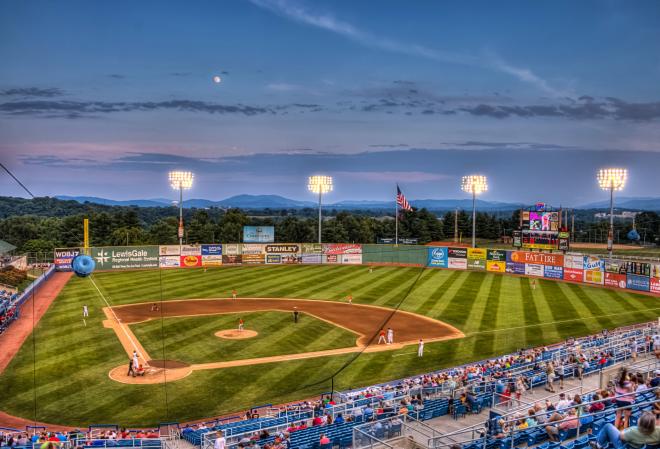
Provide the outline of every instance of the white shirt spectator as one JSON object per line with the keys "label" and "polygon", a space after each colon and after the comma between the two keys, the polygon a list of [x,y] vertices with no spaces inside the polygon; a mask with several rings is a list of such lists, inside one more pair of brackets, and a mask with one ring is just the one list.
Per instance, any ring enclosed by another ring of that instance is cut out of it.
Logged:
{"label": "white shirt spectator", "polygon": [[217,437],[214,444],[214,449],[225,449],[226,441],[224,437],[222,436]]}

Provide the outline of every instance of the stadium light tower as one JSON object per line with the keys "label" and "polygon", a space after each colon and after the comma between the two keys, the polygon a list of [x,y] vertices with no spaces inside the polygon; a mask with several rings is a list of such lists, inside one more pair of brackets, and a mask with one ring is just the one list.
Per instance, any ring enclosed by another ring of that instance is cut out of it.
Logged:
{"label": "stadium light tower", "polygon": [[316,175],[314,176],[310,176],[308,180],[308,187],[309,191],[313,192],[318,194],[319,202],[319,212],[318,239],[319,245],[322,241],[322,195],[331,192],[333,189],[333,181],[332,177],[328,176],[322,176]]}
{"label": "stadium light tower", "polygon": [[601,190],[610,190],[610,224],[608,234],[608,240],[607,245],[610,259],[612,257],[613,249],[613,198],[615,189],[618,191],[624,188],[627,178],[627,170],[620,168],[606,168],[598,170],[597,179]]}
{"label": "stadium light tower", "polygon": [[172,188],[179,191],[180,195],[179,204],[179,219],[178,236],[180,245],[182,245],[184,232],[183,221],[183,190],[192,188],[194,176],[192,172],[184,171],[171,171],[169,174],[169,181]]}
{"label": "stadium light tower", "polygon": [[473,201],[472,222],[472,248],[476,247],[476,196],[479,194],[488,190],[487,177],[480,175],[470,175],[468,176],[463,176],[462,179],[461,187],[464,192],[471,193]]}

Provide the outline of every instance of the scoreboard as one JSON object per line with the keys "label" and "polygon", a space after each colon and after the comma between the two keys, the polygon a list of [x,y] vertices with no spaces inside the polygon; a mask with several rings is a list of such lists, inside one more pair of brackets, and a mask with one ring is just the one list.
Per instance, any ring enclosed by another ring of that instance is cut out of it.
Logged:
{"label": "scoreboard", "polygon": [[513,240],[513,245],[517,247],[528,249],[551,250],[563,250],[565,251],[569,249],[569,234],[566,230],[561,228],[561,210],[555,210],[545,205],[545,203],[538,203],[532,208],[521,210],[520,219],[520,230],[514,231]]}

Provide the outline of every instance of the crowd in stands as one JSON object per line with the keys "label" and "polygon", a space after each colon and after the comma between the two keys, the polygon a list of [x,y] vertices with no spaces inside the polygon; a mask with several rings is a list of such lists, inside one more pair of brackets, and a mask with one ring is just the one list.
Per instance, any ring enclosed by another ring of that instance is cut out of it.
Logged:
{"label": "crowd in stands", "polygon": [[0,291],[0,333],[4,332],[12,321],[17,318],[17,301],[19,296],[16,292],[2,288]]}
{"label": "crowd in stands", "polygon": [[8,431],[0,431],[0,447],[5,448],[32,448],[37,446],[41,449],[57,449],[61,447],[62,443],[71,443],[71,447],[80,448],[99,446],[107,447],[122,446],[122,440],[147,439],[156,439],[160,437],[158,430],[128,430],[124,428],[120,430],[111,429],[92,432],[93,431],[85,432],[77,430],[69,432],[36,432],[32,433]]}

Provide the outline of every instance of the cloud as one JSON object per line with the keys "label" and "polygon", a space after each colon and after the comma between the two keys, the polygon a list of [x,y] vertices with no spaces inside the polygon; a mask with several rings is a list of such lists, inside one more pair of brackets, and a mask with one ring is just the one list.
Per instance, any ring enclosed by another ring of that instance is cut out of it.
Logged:
{"label": "cloud", "polygon": [[126,76],[121,74],[109,74],[108,77],[116,79],[122,79],[126,78]]}
{"label": "cloud", "polygon": [[0,96],[9,96],[32,97],[39,97],[48,98],[60,96],[64,96],[66,92],[61,89],[57,88],[50,88],[28,87],[23,88],[13,88],[2,90],[0,90]]}
{"label": "cloud", "polygon": [[192,72],[172,72],[171,71],[170,76],[179,77],[186,77],[192,75]]}
{"label": "cloud", "polygon": [[453,177],[447,175],[422,171],[339,171],[332,173],[336,176],[347,179],[351,179],[363,181],[367,181],[384,182],[396,180],[404,180],[408,183],[417,183],[450,179]]}
{"label": "cloud", "polygon": [[485,56],[477,56],[439,50],[422,45],[402,42],[382,36],[375,35],[359,28],[345,21],[340,20],[329,14],[321,14],[312,12],[288,0],[250,0],[254,5],[294,21],[338,34],[365,46],[395,53],[424,58],[439,62],[466,65],[486,68],[510,75],[522,82],[529,84],[552,96],[565,96],[566,92],[551,86],[548,82],[527,68],[517,67],[509,63],[492,53]]}
{"label": "cloud", "polygon": [[154,102],[117,102],[95,101],[63,101],[41,100],[24,100],[0,103],[0,113],[16,116],[37,116],[45,118],[78,118],[93,117],[102,114],[142,111],[168,110],[214,114],[234,114],[248,116],[268,114],[276,114],[280,111],[295,110],[302,111],[306,110],[313,111],[319,111],[322,106],[311,104],[290,104],[274,106],[254,106],[239,104],[229,105],[193,100],[174,100]]}

